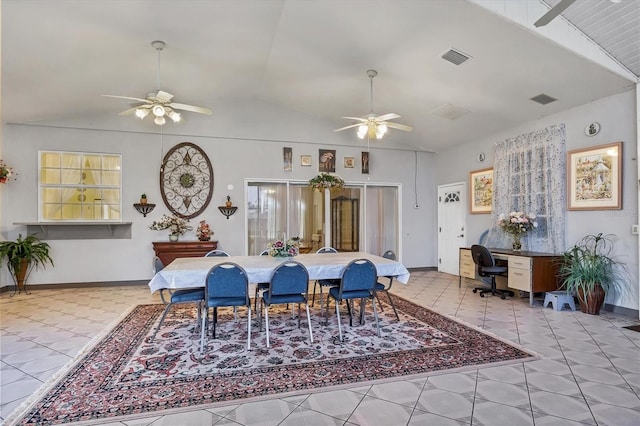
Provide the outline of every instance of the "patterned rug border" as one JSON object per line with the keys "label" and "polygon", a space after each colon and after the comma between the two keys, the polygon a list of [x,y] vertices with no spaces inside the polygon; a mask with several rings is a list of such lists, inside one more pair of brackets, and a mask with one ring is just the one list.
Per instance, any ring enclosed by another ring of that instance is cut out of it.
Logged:
{"label": "patterned rug border", "polygon": [[[86,425],[100,424],[154,417],[191,411],[199,409],[210,409],[278,398],[279,399],[302,395],[368,386],[402,380],[414,380],[433,376],[473,370],[481,368],[501,366],[533,361],[542,358],[540,355],[514,342],[452,316],[414,303],[392,294],[397,308],[406,312],[403,305],[408,305],[414,309],[421,309],[428,313],[434,314],[475,332],[492,338],[522,352],[528,356],[519,358],[468,365],[440,370],[426,371],[410,374],[316,387],[311,389],[300,389],[287,392],[281,392],[206,403],[199,403],[183,407],[168,408],[154,411],[147,411],[119,416],[96,418],[63,424]],[[5,420],[4,425],[9,426],[17,424],[51,391],[79,364],[88,356],[129,316],[137,309],[149,306],[162,306],[158,305],[145,304],[143,305],[131,305],[117,318],[113,321],[81,349],[79,353],[41,386],[35,393],[24,402]]]}

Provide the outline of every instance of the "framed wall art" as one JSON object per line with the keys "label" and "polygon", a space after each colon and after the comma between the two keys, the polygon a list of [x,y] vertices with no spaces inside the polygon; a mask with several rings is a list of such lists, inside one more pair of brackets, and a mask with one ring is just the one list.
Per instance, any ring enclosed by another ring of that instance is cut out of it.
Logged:
{"label": "framed wall art", "polygon": [[347,168],[354,168],[355,160],[354,162],[354,157],[344,157],[344,167]]}
{"label": "framed wall art", "polygon": [[470,214],[488,214],[492,212],[493,183],[494,183],[493,174],[493,168],[487,168],[470,172],[469,177],[470,182],[469,186],[470,190]]}
{"label": "framed wall art", "polygon": [[301,155],[300,158],[300,162],[301,166],[303,166],[308,167],[312,165],[312,156],[310,155]]}
{"label": "framed wall art", "polygon": [[610,144],[569,151],[567,155],[567,210],[613,210],[622,208],[622,141]]}
{"label": "framed wall art", "polygon": [[292,152],[292,148],[288,147],[283,147],[283,170],[286,171],[292,171],[292,165],[293,159]]}
{"label": "framed wall art", "polygon": [[319,149],[319,172],[334,173],[335,171],[336,150],[329,150]]}
{"label": "framed wall art", "polygon": [[362,167],[361,172],[363,174],[369,174],[369,161],[370,157],[368,151],[362,151],[361,154]]}

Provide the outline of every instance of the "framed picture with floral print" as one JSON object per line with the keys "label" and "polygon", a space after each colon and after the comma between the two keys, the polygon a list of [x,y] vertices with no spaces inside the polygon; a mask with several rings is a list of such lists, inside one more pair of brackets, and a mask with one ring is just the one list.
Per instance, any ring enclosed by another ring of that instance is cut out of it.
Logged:
{"label": "framed picture with floral print", "polygon": [[470,182],[469,186],[470,190],[470,214],[488,214],[492,212],[493,182],[493,168],[471,171],[469,175]]}
{"label": "framed picture with floral print", "polygon": [[301,155],[300,158],[300,162],[301,166],[303,166],[307,167],[312,165],[312,156],[310,155]]}
{"label": "framed picture with floral print", "polygon": [[622,208],[622,142],[614,143],[570,151],[567,154],[567,186],[568,210],[614,210]]}
{"label": "framed picture with floral print", "polygon": [[354,162],[354,157],[344,157],[344,167],[347,168],[354,168],[355,160]]}

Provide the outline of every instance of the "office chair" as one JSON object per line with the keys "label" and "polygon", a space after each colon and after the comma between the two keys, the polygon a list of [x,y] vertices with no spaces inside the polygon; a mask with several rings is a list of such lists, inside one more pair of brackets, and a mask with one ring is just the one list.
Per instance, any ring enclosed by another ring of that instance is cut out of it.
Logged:
{"label": "office chair", "polygon": [[479,245],[472,245],[471,250],[473,260],[477,267],[477,272],[480,277],[491,277],[491,284],[490,288],[480,287],[473,288],[473,294],[480,290],[480,297],[484,297],[484,293],[490,293],[493,295],[500,295],[503,300],[505,299],[507,295],[511,297],[514,293],[508,290],[498,290],[496,287],[496,275],[504,275],[508,269],[506,266],[497,266],[494,258],[490,251],[486,247]]}

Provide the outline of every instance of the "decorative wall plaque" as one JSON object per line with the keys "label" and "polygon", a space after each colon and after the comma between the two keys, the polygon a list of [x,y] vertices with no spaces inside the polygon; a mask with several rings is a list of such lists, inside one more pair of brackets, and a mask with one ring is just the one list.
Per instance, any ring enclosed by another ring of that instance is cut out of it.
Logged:
{"label": "decorative wall plaque", "polygon": [[214,182],[214,175],[212,166],[205,152],[196,145],[185,141],[171,148],[164,158],[160,170],[160,187],[162,197],[167,208],[177,216],[188,219],[198,216],[206,209],[212,197]]}

